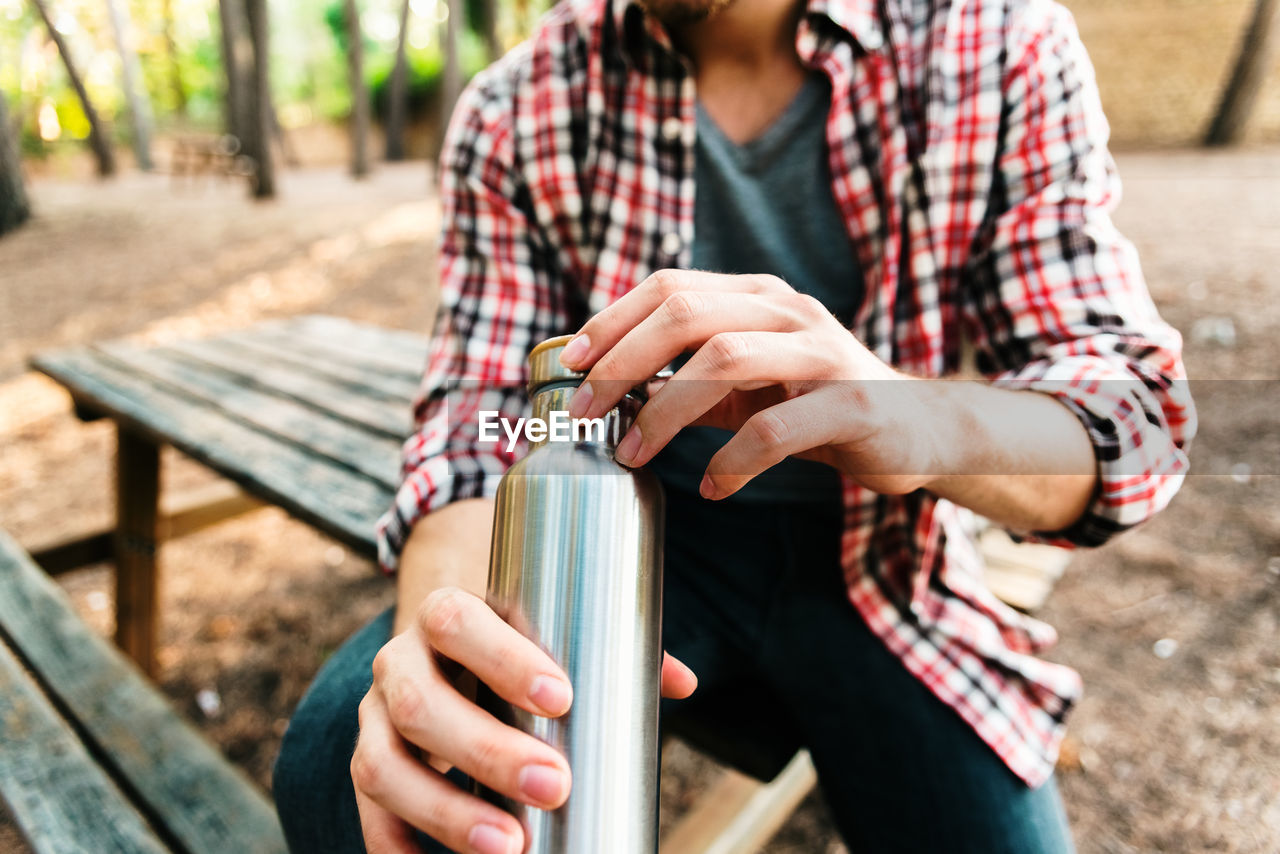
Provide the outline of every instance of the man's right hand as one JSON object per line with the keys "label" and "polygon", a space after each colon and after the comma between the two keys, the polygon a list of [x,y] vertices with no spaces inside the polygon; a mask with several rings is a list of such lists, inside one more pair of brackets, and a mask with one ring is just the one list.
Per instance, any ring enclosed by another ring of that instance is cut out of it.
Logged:
{"label": "man's right hand", "polygon": [[[420,851],[413,839],[414,827],[455,851],[482,854],[516,854],[524,849],[523,829],[513,816],[456,786],[443,775],[453,766],[503,795],[538,808],[553,809],[564,803],[572,784],[565,756],[540,740],[504,724],[476,705],[459,686],[468,672],[503,699],[531,713],[548,717],[564,715],[572,704],[572,690],[564,671],[540,648],[501,619],[481,598],[455,586],[434,590],[421,603],[408,627],[386,644],[373,661],[373,685],[359,706],[360,734],[350,767],[366,845],[370,853]],[[662,695],[678,699],[690,695],[696,686],[696,676],[675,658],[663,656]]]}

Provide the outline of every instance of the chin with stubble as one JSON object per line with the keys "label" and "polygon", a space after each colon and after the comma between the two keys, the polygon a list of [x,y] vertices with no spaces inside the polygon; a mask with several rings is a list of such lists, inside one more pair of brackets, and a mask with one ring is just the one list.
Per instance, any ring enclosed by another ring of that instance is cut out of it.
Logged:
{"label": "chin with stubble", "polygon": [[639,0],[641,7],[668,26],[679,26],[701,22],[713,16],[734,2],[734,0]]}

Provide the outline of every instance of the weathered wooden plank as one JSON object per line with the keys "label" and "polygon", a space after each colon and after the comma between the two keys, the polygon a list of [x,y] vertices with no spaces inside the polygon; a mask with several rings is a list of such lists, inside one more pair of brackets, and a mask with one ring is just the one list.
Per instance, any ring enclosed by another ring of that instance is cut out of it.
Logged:
{"label": "weathered wooden plank", "polygon": [[78,420],[87,423],[103,419],[108,416],[104,413],[84,406],[76,405],[73,408],[74,413]]}
{"label": "weathered wooden plank", "polygon": [[165,441],[244,487],[247,491],[280,506],[301,519],[334,536],[365,556],[375,555],[374,526],[377,518],[390,504],[392,491],[383,485],[288,442],[275,438],[207,407],[193,406],[190,400],[107,362],[99,354],[80,348],[34,358],[32,366],[66,386],[73,397],[110,412],[113,417],[154,438]]}
{"label": "weathered wooden plank", "polygon": [[417,390],[419,377],[413,377],[403,374],[389,374],[379,369],[355,363],[343,355],[285,336],[271,335],[268,331],[255,328],[244,332],[230,333],[219,338],[219,344],[240,348],[253,357],[278,362],[310,373],[322,378],[329,378],[359,386],[407,402],[412,400]]}
{"label": "weathered wooden plank", "polygon": [[412,366],[420,372],[425,362],[428,351],[428,338],[423,334],[355,322],[346,318],[328,315],[303,315],[285,321],[284,328],[304,336],[314,337],[324,340],[338,340],[353,348],[394,358]]}
{"label": "weathered wooden plank", "polygon": [[165,348],[141,349],[121,344],[102,344],[92,349],[125,369],[206,407],[217,410],[256,428],[330,459],[392,489],[398,484],[400,439],[373,435],[331,415],[317,411],[288,398],[272,395],[236,382],[220,370],[184,361],[176,361]]}
{"label": "weathered wooden plank", "polygon": [[985,529],[979,536],[979,549],[986,564],[982,581],[999,599],[1029,614],[1043,606],[1070,560],[1070,552],[1053,546],[1034,543],[1017,543],[1002,529],[993,526]]}
{"label": "weathered wooden plank", "polygon": [[76,616],[64,594],[4,533],[0,534],[0,624],[5,636],[104,767],[123,785],[146,818],[189,852],[282,852],[286,849],[273,808],[253,784],[211,747],[190,725],[181,720],[148,682],[115,650],[98,637]]}
{"label": "weathered wooden plank", "polygon": [[325,358],[338,364],[355,366],[366,372],[368,376],[378,376],[416,385],[421,376],[424,362],[415,362],[399,354],[367,347],[355,346],[349,341],[338,338],[327,338],[317,334],[303,335],[293,329],[270,327],[256,327],[249,331],[255,339],[267,341],[288,349],[304,351],[318,358]]}
{"label": "weathered wooden plank", "polygon": [[181,494],[161,503],[161,512],[158,522],[158,536],[160,540],[176,539],[218,523],[267,506],[264,502],[245,493],[235,484],[229,481],[219,480],[204,487]]}
{"label": "weathered wooden plank", "polygon": [[117,522],[113,540],[113,550],[116,560],[116,616],[115,639],[120,649],[137,663],[144,673],[153,678],[157,675],[156,644],[158,614],[157,567],[157,525],[159,490],[159,445],[122,425],[117,425],[116,484]]}
{"label": "weathered wooden plank", "polygon": [[27,841],[38,852],[118,852],[122,854],[159,854],[169,851],[103,769],[98,766],[67,723],[62,719],[7,646],[0,644],[0,795]]}
{"label": "weathered wooden plank", "polygon": [[113,546],[113,530],[95,532],[64,543],[46,548],[33,554],[33,558],[47,573],[54,575],[73,570],[90,564],[112,559],[114,555]]}
{"label": "weathered wooden plank", "polygon": [[698,801],[661,843],[660,854],[753,854],[769,841],[817,782],[816,773],[807,751],[799,751],[773,781],[764,783],[733,770],[726,770],[707,793]]}
{"label": "weathered wooden plank", "polygon": [[275,396],[286,397],[311,408],[339,418],[361,429],[399,440],[407,436],[413,428],[409,399],[403,396],[392,396],[363,384],[350,383],[305,370],[299,366],[256,358],[217,339],[179,343],[163,348],[174,357],[221,370],[234,380]]}
{"label": "weathered wooden plank", "polygon": [[[246,494],[235,483],[219,480],[206,487],[181,494],[167,501],[162,500],[157,523],[157,539],[163,541],[182,537],[223,521],[266,506],[265,502]],[[93,533],[31,553],[31,558],[47,573],[54,576],[91,564],[114,559],[114,528]]]}

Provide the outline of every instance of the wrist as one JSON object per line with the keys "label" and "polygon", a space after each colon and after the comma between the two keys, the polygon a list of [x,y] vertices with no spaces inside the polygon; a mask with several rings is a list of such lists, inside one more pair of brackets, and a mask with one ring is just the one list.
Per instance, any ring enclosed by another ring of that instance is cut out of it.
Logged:
{"label": "wrist", "polygon": [[433,590],[443,587],[458,587],[483,597],[487,583],[488,553],[493,514],[493,499],[482,498],[460,500],[435,510],[419,519],[412,529],[402,552],[397,580],[397,598],[393,631],[399,633],[410,625],[421,603]]}
{"label": "wrist", "polygon": [[981,419],[975,416],[971,403],[973,383],[953,380],[932,380],[919,382],[924,415],[920,441],[926,454],[921,472],[923,480],[922,488],[945,497],[960,477],[978,470],[976,458],[984,446],[984,431]]}

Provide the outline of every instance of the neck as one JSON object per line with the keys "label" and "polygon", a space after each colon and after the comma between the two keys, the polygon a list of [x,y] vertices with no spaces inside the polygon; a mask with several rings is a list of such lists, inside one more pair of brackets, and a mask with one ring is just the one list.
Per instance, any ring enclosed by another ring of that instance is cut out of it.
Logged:
{"label": "neck", "polygon": [[692,61],[700,73],[710,65],[727,65],[749,73],[764,73],[781,62],[793,65],[798,63],[794,45],[797,25],[805,7],[803,0],[733,0],[705,19],[693,22],[677,24],[669,28],[674,42]]}
{"label": "neck", "polygon": [[703,20],[668,24],[668,31],[677,47],[692,61],[699,100],[717,125],[733,142],[741,144],[758,136],[789,104],[803,85],[806,73],[795,48],[796,29],[806,6],[804,0],[725,0],[724,4]]}

